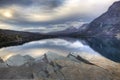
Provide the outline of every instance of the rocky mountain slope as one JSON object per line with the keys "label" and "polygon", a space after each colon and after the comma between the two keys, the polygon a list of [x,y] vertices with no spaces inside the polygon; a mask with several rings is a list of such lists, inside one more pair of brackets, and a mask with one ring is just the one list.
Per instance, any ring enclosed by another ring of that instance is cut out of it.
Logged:
{"label": "rocky mountain slope", "polygon": [[71,35],[76,35],[80,34],[85,31],[88,27],[88,26],[87,22],[86,24],[84,24],[78,28],[72,27],[70,27],[66,29],[61,31],[53,32],[45,33],[48,34],[53,35],[62,36],[71,37]]}
{"label": "rocky mountain slope", "polygon": [[88,31],[89,35],[100,36],[100,35],[104,36],[102,35],[107,36],[113,36],[111,37],[115,36],[114,37],[118,35],[120,32],[120,1],[116,2],[111,6],[110,7],[107,12],[106,12],[99,17],[97,18],[89,24],[89,28]]}
{"label": "rocky mountain slope", "polygon": [[[9,67],[0,68],[0,79],[27,79],[44,80],[119,80],[120,78],[117,71],[114,74],[114,67],[110,67],[108,66],[107,65],[107,70],[100,61],[99,65],[98,62],[95,60],[98,63],[96,63],[93,61],[88,61],[87,58],[83,58],[79,55],[70,54],[67,56],[62,56],[55,53],[49,52],[39,58],[35,59],[32,58],[31,61],[27,60],[25,56],[22,56],[18,55],[10,57],[8,60],[11,60],[11,62],[14,62],[13,58],[17,60],[17,58],[18,56],[23,58],[26,59],[26,62],[22,61],[24,64],[19,65],[19,66],[15,64],[19,64],[17,62],[13,65],[7,63],[7,66]],[[104,59],[106,60],[104,63],[107,63],[107,60],[108,59],[103,58],[101,61]],[[120,71],[120,68],[117,70]],[[108,70],[108,68],[109,68],[111,69]],[[111,60],[110,62],[112,62]],[[4,63],[6,63],[5,61]],[[56,56],[53,56],[54,55]],[[29,57],[30,59],[30,56]],[[19,58],[18,59],[19,61]]]}
{"label": "rocky mountain slope", "polygon": [[119,62],[120,62],[120,56],[119,58],[120,54],[120,1],[116,2],[108,9],[108,11],[103,14],[99,17],[97,18],[88,25],[89,26],[87,30],[83,33],[86,37],[84,39],[93,49],[100,53],[107,58],[108,58],[114,61]]}

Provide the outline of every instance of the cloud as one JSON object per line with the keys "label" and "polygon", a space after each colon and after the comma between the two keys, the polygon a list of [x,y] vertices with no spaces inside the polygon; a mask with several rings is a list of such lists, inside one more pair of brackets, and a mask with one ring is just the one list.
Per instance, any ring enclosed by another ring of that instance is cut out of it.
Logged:
{"label": "cloud", "polygon": [[18,5],[25,5],[32,4],[32,0],[18,0],[20,1],[16,0],[0,0],[0,6],[5,7],[5,6]]}
{"label": "cloud", "polygon": [[12,26],[12,25],[1,22],[0,23],[0,29],[14,29],[15,27],[16,26]]}
{"label": "cloud", "polygon": [[[25,28],[36,27],[36,26],[39,27],[40,25],[44,25],[57,24],[63,23],[67,21],[73,21],[77,19],[81,19],[82,21],[86,21],[90,22],[90,21],[98,16],[107,10],[110,5],[115,1],[118,1],[116,0],[107,0],[103,1],[99,0],[35,0],[37,1],[33,0],[0,0],[0,21],[5,24],[10,24],[8,25],[12,26],[16,25],[15,26],[14,28],[18,29],[17,27]],[[2,27],[1,25],[0,27]]]}
{"label": "cloud", "polygon": [[31,0],[0,0],[0,6],[3,7],[14,5],[25,6],[31,6],[35,4],[38,5],[43,5],[41,6],[46,5],[49,7],[55,7],[59,6],[59,5],[61,2],[61,0],[35,0],[37,1]]}
{"label": "cloud", "polygon": [[86,23],[88,22],[83,22],[79,20],[76,21],[69,21],[62,23],[57,24],[53,24],[39,25],[33,25],[35,26],[32,25],[28,26],[24,25],[21,27],[22,26],[17,26],[13,24],[14,25],[10,25],[6,23],[6,24],[2,22],[0,22],[0,27],[1,29],[5,29],[16,30],[21,31],[34,32],[42,33],[55,32],[64,30],[68,28],[76,28],[77,29],[81,27],[81,25],[85,24]]}

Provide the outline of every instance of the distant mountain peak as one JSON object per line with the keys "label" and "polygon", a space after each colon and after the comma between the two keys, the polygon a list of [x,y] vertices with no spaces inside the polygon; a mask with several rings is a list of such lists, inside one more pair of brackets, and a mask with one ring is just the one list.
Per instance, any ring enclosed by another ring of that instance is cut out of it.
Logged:
{"label": "distant mountain peak", "polygon": [[120,1],[117,1],[113,3],[113,4],[109,9],[109,11],[113,10],[116,11],[120,11]]}
{"label": "distant mountain peak", "polygon": [[92,21],[89,25],[89,27],[87,31],[88,33],[88,35],[94,36],[98,36],[102,35],[107,36],[105,35],[113,37],[114,36],[118,33],[120,33],[119,29],[120,31],[120,1],[117,2],[113,3],[112,7],[111,5],[110,7],[107,12],[106,12],[99,17]]}
{"label": "distant mountain peak", "polygon": [[120,62],[120,57],[119,59],[120,53],[120,35],[119,37],[120,33],[120,1],[116,1],[118,2],[113,3],[112,7],[111,5],[110,7],[107,12],[106,12],[94,20],[89,24],[89,28],[86,31],[86,36],[87,36],[91,37],[89,39],[85,39],[87,43],[88,43],[90,47],[94,49],[94,50],[98,52],[105,57],[116,62]]}

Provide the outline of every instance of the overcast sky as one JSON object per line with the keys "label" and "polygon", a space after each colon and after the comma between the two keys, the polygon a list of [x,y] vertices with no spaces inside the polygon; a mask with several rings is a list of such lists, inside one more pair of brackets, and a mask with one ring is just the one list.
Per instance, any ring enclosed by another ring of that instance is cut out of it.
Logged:
{"label": "overcast sky", "polygon": [[30,31],[34,29],[34,31],[37,30],[37,31],[46,30],[53,31],[59,29],[57,30],[61,30],[69,27],[70,25],[73,26],[77,25],[77,26],[84,23],[89,22],[100,15],[106,11],[107,11],[108,7],[114,2],[118,0],[0,0],[0,29],[4,29],[19,30],[23,30]]}

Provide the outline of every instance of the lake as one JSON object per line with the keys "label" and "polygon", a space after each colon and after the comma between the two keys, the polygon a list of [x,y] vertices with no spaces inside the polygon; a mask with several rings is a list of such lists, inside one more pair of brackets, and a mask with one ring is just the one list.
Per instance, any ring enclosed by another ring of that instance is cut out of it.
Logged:
{"label": "lake", "polygon": [[7,58],[13,55],[18,55],[16,54],[25,55],[29,55],[35,58],[39,57],[44,54],[48,52],[52,52],[62,55],[66,56],[67,55],[70,53],[75,53],[73,54],[77,53],[78,55],[78,53],[82,55],[92,55],[90,56],[101,55],[95,51],[87,45],[84,41],[76,39],[61,39],[55,38],[57,39],[48,39],[36,41],[31,41],[33,42],[26,43],[22,45],[16,46],[7,47],[3,48],[0,49],[0,56],[4,58]]}

